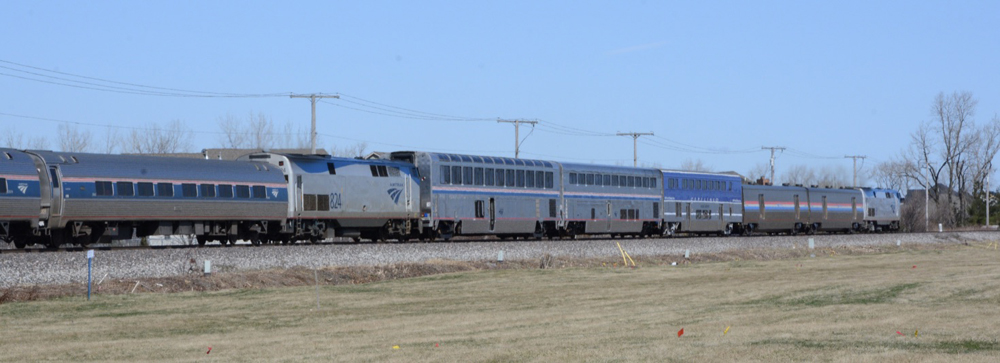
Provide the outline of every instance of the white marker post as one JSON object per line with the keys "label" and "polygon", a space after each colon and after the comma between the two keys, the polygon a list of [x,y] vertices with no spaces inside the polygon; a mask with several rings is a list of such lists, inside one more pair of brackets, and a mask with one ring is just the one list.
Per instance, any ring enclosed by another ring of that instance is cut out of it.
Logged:
{"label": "white marker post", "polygon": [[88,250],[87,252],[88,266],[88,284],[87,297],[88,301],[90,300],[91,296],[91,287],[92,265],[92,261],[94,257],[94,250]]}
{"label": "white marker post", "polygon": [[211,261],[209,260],[205,260],[204,269],[204,276],[207,277],[211,274]]}
{"label": "white marker post", "polygon": [[811,253],[810,252],[810,257],[813,258],[815,258],[815,253],[811,252],[814,250],[815,246],[814,240],[813,238],[809,238],[808,241],[808,247]]}

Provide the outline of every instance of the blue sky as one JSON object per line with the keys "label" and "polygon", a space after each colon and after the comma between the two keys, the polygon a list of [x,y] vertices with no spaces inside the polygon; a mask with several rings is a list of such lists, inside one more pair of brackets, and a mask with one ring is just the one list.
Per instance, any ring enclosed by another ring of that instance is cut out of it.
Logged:
{"label": "blue sky", "polygon": [[[987,122],[1000,108],[1000,1],[771,2],[563,1],[161,2],[30,2],[5,2],[0,13],[0,60],[78,75],[156,87],[243,94],[336,93],[354,97],[317,105],[321,146],[341,148],[364,140],[372,151],[409,149],[513,156],[513,128],[494,119],[538,119],[541,123],[522,144],[522,157],[632,165],[632,138],[606,135],[621,131],[654,132],[656,137],[639,139],[639,162],[669,167],[699,159],[715,170],[747,171],[770,156],[760,146],[784,146],[790,149],[778,157],[778,176],[790,165],[803,164],[850,169],[851,161],[843,155],[867,155],[866,168],[899,154],[920,122],[930,119],[930,104],[938,92],[969,91],[979,100],[977,122]],[[194,130],[193,151],[219,146],[217,119],[228,114],[265,113],[279,125],[289,122],[308,128],[310,102],[285,96],[261,98],[202,98],[151,96],[89,90],[0,75],[0,113],[129,127],[180,120]],[[54,132],[59,123],[0,115],[0,125],[34,137]],[[467,119],[460,121],[415,119],[398,113],[403,109]],[[0,68],[0,73],[43,79],[15,70]],[[107,128],[84,126],[99,140]],[[532,130],[523,125],[522,138]]]}

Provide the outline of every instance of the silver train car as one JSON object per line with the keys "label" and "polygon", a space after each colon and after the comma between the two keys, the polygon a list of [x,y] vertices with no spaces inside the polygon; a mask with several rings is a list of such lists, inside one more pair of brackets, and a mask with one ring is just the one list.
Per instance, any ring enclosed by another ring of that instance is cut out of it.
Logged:
{"label": "silver train car", "polygon": [[37,227],[44,227],[47,209],[42,209],[42,199],[43,195],[48,199],[51,192],[51,188],[41,188],[40,170],[45,170],[44,165],[27,153],[12,149],[0,149],[0,240],[14,243],[18,248],[22,248],[37,239]]}
{"label": "silver train car", "polygon": [[282,226],[287,198],[283,176],[279,170],[260,163],[144,156],[28,151],[44,165],[40,183],[51,191],[50,198],[42,194],[41,206],[47,218],[48,245],[52,247],[70,243],[84,245],[92,243],[154,235],[195,235],[200,245],[212,240],[231,243],[241,239],[258,243],[272,231],[269,226]]}
{"label": "silver train car", "polygon": [[892,189],[870,188],[860,188],[862,195],[864,207],[864,228],[869,232],[896,231],[900,230],[900,218],[901,198],[898,192]]}
{"label": "silver train car", "polygon": [[289,222],[279,231],[281,241],[298,240],[318,240],[335,237],[350,237],[357,241],[361,238],[376,240],[397,239],[405,241],[411,237],[420,235],[420,225],[414,222],[419,218],[418,204],[420,185],[419,175],[412,164],[387,160],[369,160],[340,158],[323,155],[284,154],[260,152],[243,156],[237,159],[243,161],[266,162],[281,173],[286,181],[285,192],[289,197],[282,216]]}
{"label": "silver train car", "polygon": [[420,197],[420,221],[424,237],[449,239],[457,235],[494,235],[500,238],[574,236],[580,234],[640,235],[657,233],[659,228],[659,205],[662,195],[659,187],[662,177],[657,170],[561,163],[541,160],[405,151],[391,153],[391,159],[414,164],[421,174]]}
{"label": "silver train car", "polygon": [[812,233],[820,231],[833,232],[852,232],[859,231],[864,223],[860,211],[863,207],[861,191],[850,189],[812,188],[793,186],[777,186],[745,185],[742,187],[744,211],[743,229],[747,235],[754,232],[795,234],[800,233]]}
{"label": "silver train car", "polygon": [[536,236],[555,236],[565,220],[564,207],[561,203],[561,190],[559,165],[552,162],[537,160],[422,152],[404,151],[391,153],[391,159],[408,163],[416,167],[421,177],[419,192],[419,209],[422,238],[442,238],[447,240],[457,235],[495,235],[501,238]]}
{"label": "silver train car", "polygon": [[662,185],[663,175],[659,170],[653,169],[594,165],[588,164],[562,163],[563,203],[567,212],[565,233],[570,235],[583,234],[609,234],[613,237],[621,235],[638,236],[660,235],[662,220],[660,216],[663,189]]}
{"label": "silver train car", "polygon": [[734,232],[739,232],[743,223],[742,180],[738,175],[670,170],[663,170],[663,211],[664,235],[671,236],[677,233],[730,235]]}

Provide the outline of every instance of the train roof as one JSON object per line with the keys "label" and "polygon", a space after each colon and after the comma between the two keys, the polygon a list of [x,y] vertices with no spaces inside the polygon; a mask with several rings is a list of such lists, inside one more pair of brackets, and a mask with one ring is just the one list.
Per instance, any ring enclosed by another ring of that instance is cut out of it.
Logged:
{"label": "train roof", "polygon": [[550,161],[531,159],[526,159],[490,156],[457,154],[428,152],[421,152],[429,155],[434,161],[453,162],[469,162],[487,164],[518,166],[525,166],[546,167],[551,168],[558,164]]}
{"label": "train roof", "polygon": [[710,172],[694,171],[686,170],[664,169],[659,169],[665,174],[691,175],[704,176],[709,176],[713,177],[728,178],[738,180],[742,180],[742,177],[739,175],[734,173],[720,172]]}
{"label": "train roof", "polygon": [[660,173],[660,171],[656,169],[621,166],[615,166],[579,163],[561,163],[565,169],[571,169],[610,173],[634,173],[638,172],[643,173]]}
{"label": "train roof", "polygon": [[92,177],[150,179],[158,179],[221,180],[239,182],[284,182],[284,177],[280,170],[258,162],[214,160],[137,155],[124,155],[77,153],[45,151],[29,151],[41,157],[50,165],[59,165],[63,177]]}
{"label": "train roof", "polygon": [[8,174],[19,175],[34,175],[37,177],[38,172],[34,163],[34,162],[29,155],[19,150],[4,148],[0,148],[0,175]]}

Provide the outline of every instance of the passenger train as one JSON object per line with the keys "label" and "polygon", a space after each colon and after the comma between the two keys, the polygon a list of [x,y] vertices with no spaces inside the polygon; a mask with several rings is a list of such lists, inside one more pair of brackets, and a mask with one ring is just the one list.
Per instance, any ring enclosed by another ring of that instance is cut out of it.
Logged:
{"label": "passenger train", "polygon": [[744,184],[738,175],[571,163],[542,160],[410,151],[392,152],[383,159],[353,159],[328,156],[254,152],[231,161],[132,155],[115,155],[0,149],[0,238],[20,248],[33,244],[54,247],[66,244],[86,245],[153,235],[193,235],[199,244],[214,242],[229,244],[241,239],[255,244],[321,240],[337,237],[374,240],[448,240],[457,236],[494,236],[498,238],[573,238],[579,235],[599,235],[645,237],[684,234],[729,234],[898,231],[900,196],[895,190],[864,188],[842,189]]}

